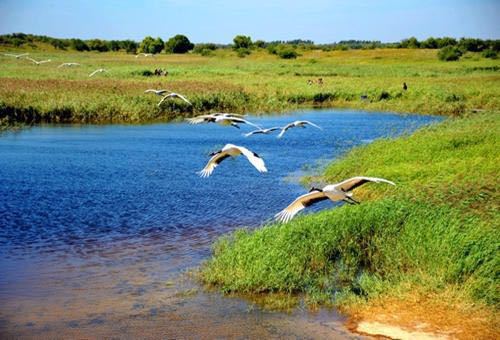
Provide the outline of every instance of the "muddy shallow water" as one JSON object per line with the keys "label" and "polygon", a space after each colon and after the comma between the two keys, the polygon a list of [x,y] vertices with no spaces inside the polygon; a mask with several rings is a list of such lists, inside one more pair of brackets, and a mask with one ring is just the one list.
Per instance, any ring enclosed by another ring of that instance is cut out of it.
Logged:
{"label": "muddy shallow water", "polygon": [[[313,128],[289,130],[283,139],[276,139],[276,135],[243,137],[248,128],[237,129],[215,125],[161,124],[138,126],[44,126],[0,136],[0,335],[10,337],[140,337],[163,338],[264,337],[336,338],[352,337],[344,327],[342,318],[334,311],[323,310],[315,313],[299,308],[290,313],[264,311],[250,302],[205,291],[185,275],[185,271],[198,265],[210,255],[210,245],[219,235],[243,226],[258,227],[305,190],[295,181],[300,175],[355,146],[383,137],[392,137],[437,120],[435,117],[325,110],[250,119],[266,127],[283,125],[294,119],[308,119],[323,127],[323,132]],[[226,142],[243,145],[258,153],[266,162],[270,173],[260,174],[243,159],[225,160],[209,179],[201,179],[196,174],[206,163],[209,153],[222,147]],[[327,202],[316,207],[320,209],[332,205]]]}

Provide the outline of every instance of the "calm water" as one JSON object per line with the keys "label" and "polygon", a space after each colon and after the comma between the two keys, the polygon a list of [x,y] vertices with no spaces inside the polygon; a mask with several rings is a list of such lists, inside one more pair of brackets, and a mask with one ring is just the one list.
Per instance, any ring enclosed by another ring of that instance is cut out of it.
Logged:
{"label": "calm water", "polygon": [[[294,119],[308,119],[323,127],[323,132],[312,127],[289,130],[281,140],[275,135],[258,135],[246,138],[241,133],[251,130],[243,126],[241,130],[217,125],[160,124],[140,126],[45,126],[0,136],[0,334],[27,336],[82,336],[139,335],[185,337],[207,334],[206,329],[211,329],[211,336],[241,335],[319,337],[324,332],[340,337],[347,336],[337,314],[325,311],[313,315],[300,309],[290,315],[264,312],[241,300],[204,292],[179,274],[197,265],[210,254],[210,245],[217,236],[242,226],[256,227],[264,223],[305,190],[297,182],[298,177],[353,147],[379,138],[396,136],[437,120],[436,117],[328,110],[250,119],[265,127],[280,126]],[[266,162],[269,172],[261,175],[243,158],[225,160],[208,179],[202,179],[196,174],[208,161],[210,152],[220,149],[226,143],[242,145],[258,153]],[[318,208],[330,206],[327,202]]]}

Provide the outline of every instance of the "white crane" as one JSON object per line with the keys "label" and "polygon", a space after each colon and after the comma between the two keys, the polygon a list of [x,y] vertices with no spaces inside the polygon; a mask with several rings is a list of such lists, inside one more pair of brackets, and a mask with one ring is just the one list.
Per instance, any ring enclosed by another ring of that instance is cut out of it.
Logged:
{"label": "white crane", "polygon": [[386,183],[392,185],[396,184],[386,179],[370,177],[354,177],[335,184],[327,185],[322,189],[312,188],[309,193],[300,196],[296,199],[287,207],[274,216],[277,220],[285,223],[289,221],[299,212],[305,208],[317,202],[329,199],[332,201],[344,201],[353,204],[359,204],[359,202],[353,199],[351,191],[364,184],[369,182],[382,183]]}
{"label": "white crane", "polygon": [[99,69],[98,69],[89,74],[89,77],[91,77],[98,73],[109,73],[108,71],[102,68],[101,68]]}
{"label": "white crane", "polygon": [[274,131],[282,129],[279,127],[271,127],[273,128],[261,129],[255,130],[245,134],[245,137],[248,137],[255,134],[268,134]]}
{"label": "white crane", "polygon": [[192,105],[192,104],[187,98],[180,94],[173,92],[169,93],[169,94],[164,96],[157,105],[158,105],[159,108],[161,105],[166,99],[171,98],[178,98],[182,100],[187,103],[187,104]]}
{"label": "white crane", "polygon": [[137,58],[141,55],[143,55],[145,57],[152,57],[155,55],[151,53],[139,53],[134,57]]}
{"label": "white crane", "polygon": [[235,157],[243,154],[248,160],[258,171],[262,173],[267,172],[264,161],[259,155],[251,151],[244,147],[231,144],[227,144],[220,150],[210,154],[211,158],[203,169],[198,173],[201,177],[205,178],[211,175],[215,168],[225,159],[229,157]]}
{"label": "white crane", "polygon": [[216,113],[212,114],[208,114],[186,119],[190,124],[211,123],[217,123],[223,125],[230,125],[239,129],[240,128],[238,124],[247,124],[256,127],[257,129],[261,129],[261,127],[243,118],[242,119],[242,115],[229,113]]}
{"label": "white crane", "polygon": [[146,93],[153,93],[159,96],[163,96],[165,93],[170,92],[172,92],[165,89],[158,89],[160,90],[152,89],[147,89],[147,90],[143,92]]}
{"label": "white crane", "polygon": [[72,62],[66,62],[68,63],[63,63],[58,66],[58,68],[65,67],[69,67],[78,66],[82,65],[80,63]]}
{"label": "white crane", "polygon": [[25,59],[32,61],[33,63],[37,65],[37,66],[42,64],[45,63],[51,62],[51,59],[44,60],[40,61],[36,61],[35,59],[29,57],[25,57]]}
{"label": "white crane", "polygon": [[322,128],[315,124],[309,121],[304,121],[295,121],[286,125],[280,129],[282,130],[278,136],[278,138],[281,138],[288,129],[298,127],[305,128],[305,125],[310,125],[322,130]]}
{"label": "white crane", "polygon": [[21,59],[19,58],[24,57],[30,54],[28,53],[17,54],[7,53],[3,53],[3,55],[16,58],[17,59]]}
{"label": "white crane", "polygon": [[211,113],[184,119],[190,123],[188,124],[199,124],[204,123],[215,122],[214,118],[218,117],[235,118],[243,118],[246,116],[244,115],[232,113]]}

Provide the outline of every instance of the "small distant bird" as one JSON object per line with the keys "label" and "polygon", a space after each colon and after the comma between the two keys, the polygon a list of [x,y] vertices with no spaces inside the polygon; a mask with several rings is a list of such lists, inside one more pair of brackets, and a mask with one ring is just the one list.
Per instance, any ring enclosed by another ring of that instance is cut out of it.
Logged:
{"label": "small distant bird", "polygon": [[164,89],[157,90],[155,89],[149,89],[143,92],[146,93],[153,93],[159,96],[163,96],[165,93],[170,92],[172,92]]}
{"label": "small distant bird", "polygon": [[405,92],[408,88],[407,84],[404,82],[403,85],[403,89]]}
{"label": "small distant bird", "polygon": [[332,201],[344,201],[351,204],[359,204],[359,202],[353,199],[351,191],[360,186],[366,183],[371,182],[379,183],[383,182],[392,185],[396,184],[386,179],[370,177],[353,177],[342,182],[335,184],[325,186],[324,189],[312,188],[309,193],[300,196],[287,207],[274,216],[277,220],[285,223],[289,221],[299,212],[305,208],[317,202],[329,199]]}
{"label": "small distant bird", "polygon": [[210,154],[211,158],[208,162],[206,166],[198,173],[200,176],[205,178],[211,175],[215,168],[225,159],[229,157],[235,157],[243,154],[248,160],[260,173],[267,172],[264,161],[259,155],[251,151],[244,147],[231,144],[227,144],[220,150]]}
{"label": "small distant bird", "polygon": [[187,103],[187,104],[192,105],[192,104],[187,98],[180,94],[173,92],[172,92],[169,94],[164,96],[157,105],[158,105],[159,108],[161,105],[166,99],[171,98],[178,98],[182,100]]}
{"label": "small distant bird", "polygon": [[245,134],[245,137],[248,137],[255,134],[268,134],[274,131],[282,129],[279,127],[271,127],[273,128],[261,129],[255,130]]}
{"label": "small distant bird", "polygon": [[134,57],[138,58],[141,54],[142,55],[145,57],[152,57],[155,55],[151,53],[139,53]]}
{"label": "small distant bird", "polygon": [[90,74],[89,73],[89,77],[91,77],[98,73],[102,73],[104,72],[109,73],[108,71],[102,68],[101,68],[99,69],[98,69],[94,71]]}
{"label": "small distant bird", "polygon": [[309,86],[313,84],[313,81],[309,79],[307,82],[307,86],[308,84]]}
{"label": "small distant bird", "polygon": [[62,63],[62,64],[58,66],[58,68],[65,67],[80,66],[81,64],[74,62],[68,62],[66,63]]}
{"label": "small distant bird", "polygon": [[241,115],[237,114],[225,113],[216,113],[214,114],[203,115],[191,118],[186,119],[190,124],[211,123],[217,123],[223,125],[230,125],[236,128],[240,128],[238,124],[247,124],[255,127],[261,131],[261,127],[249,121],[244,119]]}
{"label": "small distant bird", "polygon": [[278,134],[278,138],[281,138],[288,129],[298,127],[305,128],[305,125],[310,125],[322,130],[322,128],[315,124],[309,121],[297,121],[290,123],[285,126],[281,128],[281,131],[279,135]]}
{"label": "small distant bird", "polygon": [[24,57],[28,55],[29,55],[29,53],[15,54],[7,53],[3,53],[3,55],[16,58],[17,59],[21,59],[19,58]]}
{"label": "small distant bird", "polygon": [[25,57],[25,59],[32,61],[33,63],[37,65],[37,66],[42,64],[45,63],[51,62],[51,60],[50,59],[39,61],[37,61],[29,57]]}

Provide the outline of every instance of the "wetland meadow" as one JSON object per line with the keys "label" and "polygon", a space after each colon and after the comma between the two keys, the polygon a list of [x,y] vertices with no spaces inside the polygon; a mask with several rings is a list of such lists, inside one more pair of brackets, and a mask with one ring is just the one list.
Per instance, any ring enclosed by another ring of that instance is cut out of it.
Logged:
{"label": "wetland meadow", "polygon": [[[361,338],[379,334],[400,338],[419,336],[467,339],[498,338],[499,268],[500,61],[484,52],[463,50],[458,61],[439,60],[439,49],[396,45],[358,48],[282,43],[296,54],[285,58],[257,41],[244,52],[227,45],[181,53],[158,53],[148,56],[125,51],[81,51],[40,40],[15,46],[3,37],[0,54],[0,334],[2,338]],[[273,216],[311,188],[356,176],[389,178],[396,186],[370,184],[356,189],[354,196],[361,204],[322,202],[286,223],[277,223]],[[240,129],[216,124],[190,125],[183,119],[216,112],[244,113],[246,119],[262,127],[282,126],[299,119],[311,121],[323,128],[293,129],[280,139],[275,134],[244,137],[253,128],[242,124]],[[243,159],[225,160],[209,179],[197,175],[211,156],[228,142],[246,146],[265,160],[268,172],[261,175]],[[177,99],[163,101],[146,89],[165,89],[184,95],[191,104]],[[51,61],[37,65],[27,58]],[[108,71],[88,76],[100,67]],[[68,62],[79,64],[71,67],[57,67]],[[30,54],[16,59],[11,54]]]}

